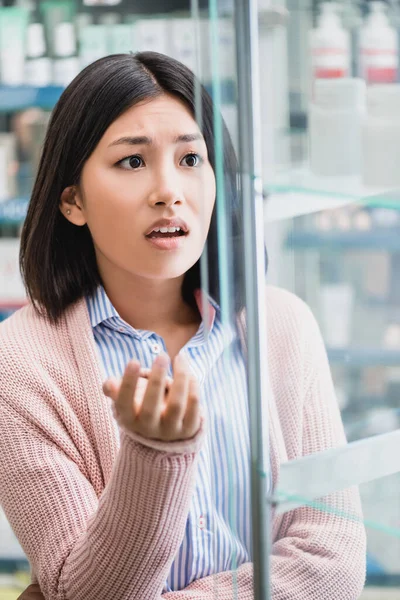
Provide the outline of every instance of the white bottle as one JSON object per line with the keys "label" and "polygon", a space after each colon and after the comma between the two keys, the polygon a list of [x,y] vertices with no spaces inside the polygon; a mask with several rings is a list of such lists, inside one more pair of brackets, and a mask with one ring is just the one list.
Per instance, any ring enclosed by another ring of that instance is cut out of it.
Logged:
{"label": "white bottle", "polygon": [[169,21],[166,19],[138,19],[133,25],[133,37],[134,51],[138,51],[140,52],[148,50],[164,54],[170,54],[169,45]]}
{"label": "white bottle", "polygon": [[194,72],[196,71],[196,36],[195,23],[192,19],[186,18],[178,18],[174,19],[168,19],[167,26],[169,29],[169,45],[170,55],[175,59],[181,62]]}
{"label": "white bottle", "polygon": [[370,12],[367,18],[365,26],[362,28],[360,36],[360,66],[361,70],[360,75],[369,83],[391,83],[397,81],[398,65],[398,40],[396,30],[390,26],[388,18],[385,12],[385,2],[374,1],[370,3]]}
{"label": "white bottle", "polygon": [[365,117],[365,103],[366,89],[365,82],[361,79],[341,78],[339,79],[316,79],[314,89],[314,99],[310,106],[309,119],[310,168],[313,173],[324,176],[350,176],[359,175],[361,170],[361,130],[363,121]]}
{"label": "white bottle", "polygon": [[83,69],[92,63],[108,54],[108,27],[104,25],[91,24],[83,28],[80,32],[80,53],[79,60],[80,68]]}
{"label": "white bottle", "polygon": [[367,98],[367,117],[364,123],[362,135],[363,145],[363,158],[362,167],[363,183],[370,186],[391,188],[398,187],[400,183],[400,84],[382,84],[372,86],[368,89]]}
{"label": "white bottle", "polygon": [[315,29],[311,30],[310,37],[310,43],[312,74],[313,79],[322,78],[339,78],[348,76],[350,68],[350,34],[343,27],[338,13],[339,9],[338,5],[332,2],[323,2],[321,5],[321,12]]}
{"label": "white bottle", "polygon": [[27,37],[27,59],[25,65],[25,77],[27,85],[42,87],[51,85],[52,81],[52,63],[49,57],[46,56],[46,48],[44,30],[43,24],[39,23],[32,23],[28,26]]}
{"label": "white bottle", "polygon": [[56,58],[53,62],[53,81],[54,85],[66,87],[73,80],[80,70],[80,65],[78,57],[76,55],[76,37],[73,23],[67,22],[62,22],[57,25],[55,29],[54,44],[54,49]]}

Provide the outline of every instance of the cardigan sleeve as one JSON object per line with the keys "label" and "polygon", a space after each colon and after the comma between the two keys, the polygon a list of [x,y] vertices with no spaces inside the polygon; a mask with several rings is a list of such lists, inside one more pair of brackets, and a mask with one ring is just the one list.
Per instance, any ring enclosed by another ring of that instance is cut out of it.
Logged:
{"label": "cardigan sleeve", "polygon": [[[34,427],[5,402],[0,400],[0,502],[10,523],[30,562],[44,596],[47,600],[139,600],[160,598],[174,558],[183,538],[196,474],[197,452],[165,453],[140,444],[121,431],[121,444],[110,479],[99,499],[90,482],[71,458],[38,427]],[[192,449],[198,445],[204,434],[202,428],[187,446]]]}
{"label": "cardigan sleeve", "polygon": [[[285,533],[273,544],[271,562],[272,600],[356,600],[360,595],[365,582],[366,538],[358,489],[351,488],[332,494],[320,501],[326,505],[326,511],[310,507],[301,507],[285,514],[281,528]],[[300,323],[303,338],[300,348],[303,377],[302,385],[303,399],[302,456],[347,443],[335,394],[327,355],[317,322],[306,305],[301,302]]]}

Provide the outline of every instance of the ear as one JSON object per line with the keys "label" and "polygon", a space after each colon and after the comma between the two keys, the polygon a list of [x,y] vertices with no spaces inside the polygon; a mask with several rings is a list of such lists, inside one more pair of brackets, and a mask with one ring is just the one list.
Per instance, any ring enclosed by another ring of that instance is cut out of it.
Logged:
{"label": "ear", "polygon": [[61,195],[59,207],[61,212],[65,217],[69,221],[73,224],[81,227],[87,223],[81,195],[78,186],[70,186],[65,188]]}

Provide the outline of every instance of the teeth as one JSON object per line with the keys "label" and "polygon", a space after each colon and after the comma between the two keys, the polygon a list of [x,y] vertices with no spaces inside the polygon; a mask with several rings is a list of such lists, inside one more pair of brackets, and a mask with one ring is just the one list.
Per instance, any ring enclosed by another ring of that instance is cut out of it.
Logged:
{"label": "teeth", "polygon": [[164,227],[160,228],[156,228],[152,231],[156,232],[167,233],[172,233],[180,231],[182,229],[179,227],[174,227],[166,228],[168,227]]}

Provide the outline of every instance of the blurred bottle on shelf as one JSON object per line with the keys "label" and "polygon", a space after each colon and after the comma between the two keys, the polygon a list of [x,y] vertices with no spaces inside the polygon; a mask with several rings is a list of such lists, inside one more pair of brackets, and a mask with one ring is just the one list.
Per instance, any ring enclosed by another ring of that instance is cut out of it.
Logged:
{"label": "blurred bottle on shelf", "polygon": [[80,69],[83,69],[90,64],[108,54],[108,26],[100,24],[89,24],[81,29],[80,34],[80,38],[79,63]]}
{"label": "blurred bottle on shelf", "polygon": [[117,23],[110,24],[107,26],[108,32],[107,37],[108,45],[106,54],[113,54],[128,53],[134,51],[133,40],[133,29],[131,24],[125,23]]}
{"label": "blurred bottle on shelf", "polygon": [[354,291],[351,285],[344,283],[333,283],[321,285],[320,294],[320,304],[322,320],[322,326],[324,334],[324,338],[327,345],[333,348],[344,348],[350,346],[352,339],[352,318],[354,306]]}
{"label": "blurred bottle on shelf", "polygon": [[80,68],[79,60],[76,54],[77,49],[75,29],[73,23],[69,22],[62,22],[57,24],[55,33],[54,42],[55,58],[53,64],[53,85],[66,87],[79,72]]}
{"label": "blurred bottle on shelf", "polygon": [[149,50],[165,54],[169,54],[169,38],[170,32],[168,28],[168,23],[166,19],[156,19],[139,19],[133,23],[133,43],[136,51],[144,51]]}
{"label": "blurred bottle on shelf", "polygon": [[365,82],[360,79],[352,78],[341,78],[339,79],[316,79],[314,87],[314,98],[310,105],[309,122],[310,168],[313,173],[323,176],[347,176],[360,174],[361,165],[361,128],[365,113]]}
{"label": "blurred bottle on shelf", "polygon": [[28,25],[27,36],[27,53],[25,67],[25,79],[27,84],[32,86],[43,87],[51,85],[52,81],[52,61],[46,54],[46,46],[44,28],[43,23],[32,23]]}
{"label": "blurred bottle on shelf", "polygon": [[3,202],[15,196],[16,192],[16,177],[18,166],[16,152],[16,135],[11,131],[10,133],[0,133],[0,202]]}
{"label": "blurred bottle on shelf", "polygon": [[397,81],[398,73],[398,37],[395,28],[391,26],[386,12],[387,8],[386,3],[381,1],[373,1],[369,3],[370,8],[365,25],[361,28],[360,37],[360,74],[368,84],[385,83],[392,83]]}
{"label": "blurred bottle on shelf", "polygon": [[321,11],[317,21],[317,27],[311,30],[310,35],[310,43],[312,74],[313,79],[324,78],[336,78],[347,77],[350,73],[350,38],[349,33],[343,26],[339,14],[340,6],[333,2],[323,2],[321,5]]}
{"label": "blurred bottle on shelf", "polygon": [[89,6],[115,6],[119,4],[121,4],[121,0],[84,0],[84,5]]}
{"label": "blurred bottle on shelf", "polygon": [[4,7],[0,7],[0,59],[1,81],[2,85],[19,86],[25,84],[25,58],[26,52],[25,45],[29,14],[28,9],[16,6],[8,6]]}
{"label": "blurred bottle on shelf", "polygon": [[367,94],[367,117],[364,122],[362,130],[362,145],[363,149],[362,164],[362,176],[364,184],[374,187],[394,188],[400,185],[400,84],[382,84],[369,87]]}

